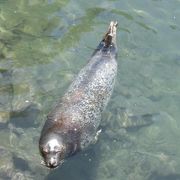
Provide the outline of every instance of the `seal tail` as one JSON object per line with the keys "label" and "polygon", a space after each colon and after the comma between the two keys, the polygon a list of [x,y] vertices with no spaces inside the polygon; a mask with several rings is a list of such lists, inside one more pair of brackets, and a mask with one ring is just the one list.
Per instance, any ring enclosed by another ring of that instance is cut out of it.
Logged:
{"label": "seal tail", "polygon": [[117,21],[113,22],[115,21],[111,21],[107,32],[104,37],[102,41],[104,41],[106,47],[109,47],[112,43],[115,44],[116,44],[116,32],[118,24]]}
{"label": "seal tail", "polygon": [[105,34],[102,40],[99,44],[98,46],[92,55],[93,56],[98,52],[100,51],[104,52],[108,52],[113,53],[116,55],[117,54],[116,41],[116,32],[118,24],[117,21],[111,21],[107,32]]}

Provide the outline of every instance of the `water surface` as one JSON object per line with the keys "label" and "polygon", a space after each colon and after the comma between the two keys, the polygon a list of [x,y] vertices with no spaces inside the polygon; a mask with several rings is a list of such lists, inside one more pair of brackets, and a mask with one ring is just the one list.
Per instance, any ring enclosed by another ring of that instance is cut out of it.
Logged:
{"label": "water surface", "polygon": [[[180,115],[180,54],[179,50],[180,44],[180,0],[120,0],[99,1],[45,0],[0,0],[0,138],[0,179],[12,179],[16,180],[25,179],[44,179],[51,180],[55,179],[74,180],[173,180],[180,179],[180,123],[179,119]],[[113,95],[102,119],[102,133],[97,144],[65,162],[63,166],[55,170],[51,171],[40,165],[41,158],[38,151],[38,139],[47,114],[58,100],[62,96],[77,73],[87,62],[95,48],[101,39],[111,20],[117,20],[119,24],[117,35],[117,41],[119,53],[118,60],[118,75]]]}

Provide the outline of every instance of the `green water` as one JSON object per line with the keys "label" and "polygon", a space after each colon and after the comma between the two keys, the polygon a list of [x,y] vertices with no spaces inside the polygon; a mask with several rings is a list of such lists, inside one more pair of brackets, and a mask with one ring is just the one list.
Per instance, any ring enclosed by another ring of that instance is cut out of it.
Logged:
{"label": "green water", "polygon": [[[43,179],[78,180],[180,180],[180,110],[180,14],[180,0],[111,0],[107,1],[59,0],[0,0],[0,179],[15,180],[30,179],[39,180]],[[58,99],[62,96],[77,73],[87,62],[94,49],[99,43],[111,20],[117,20],[119,24],[117,39],[119,53],[118,60],[119,68],[115,89],[112,97],[102,119],[102,132],[96,145],[92,145],[89,149],[67,160],[61,168],[51,171],[40,165],[41,158],[38,151],[38,139],[47,114]]]}

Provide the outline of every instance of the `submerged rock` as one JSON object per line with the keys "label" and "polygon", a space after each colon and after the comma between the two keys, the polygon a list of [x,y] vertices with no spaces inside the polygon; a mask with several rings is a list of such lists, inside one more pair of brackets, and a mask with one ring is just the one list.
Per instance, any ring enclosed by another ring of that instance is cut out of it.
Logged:
{"label": "submerged rock", "polygon": [[1,62],[0,65],[0,85],[1,83],[0,92],[0,123],[7,123],[10,117],[10,114],[12,109],[11,102],[12,104],[13,94],[12,77],[11,64],[6,62]]}

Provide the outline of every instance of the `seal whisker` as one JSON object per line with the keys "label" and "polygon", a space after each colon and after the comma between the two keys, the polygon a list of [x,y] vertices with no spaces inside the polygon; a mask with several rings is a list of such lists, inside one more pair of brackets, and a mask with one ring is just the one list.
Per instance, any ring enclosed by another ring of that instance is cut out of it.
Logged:
{"label": "seal whisker", "polygon": [[41,160],[40,164],[45,166],[45,164],[44,160]]}

